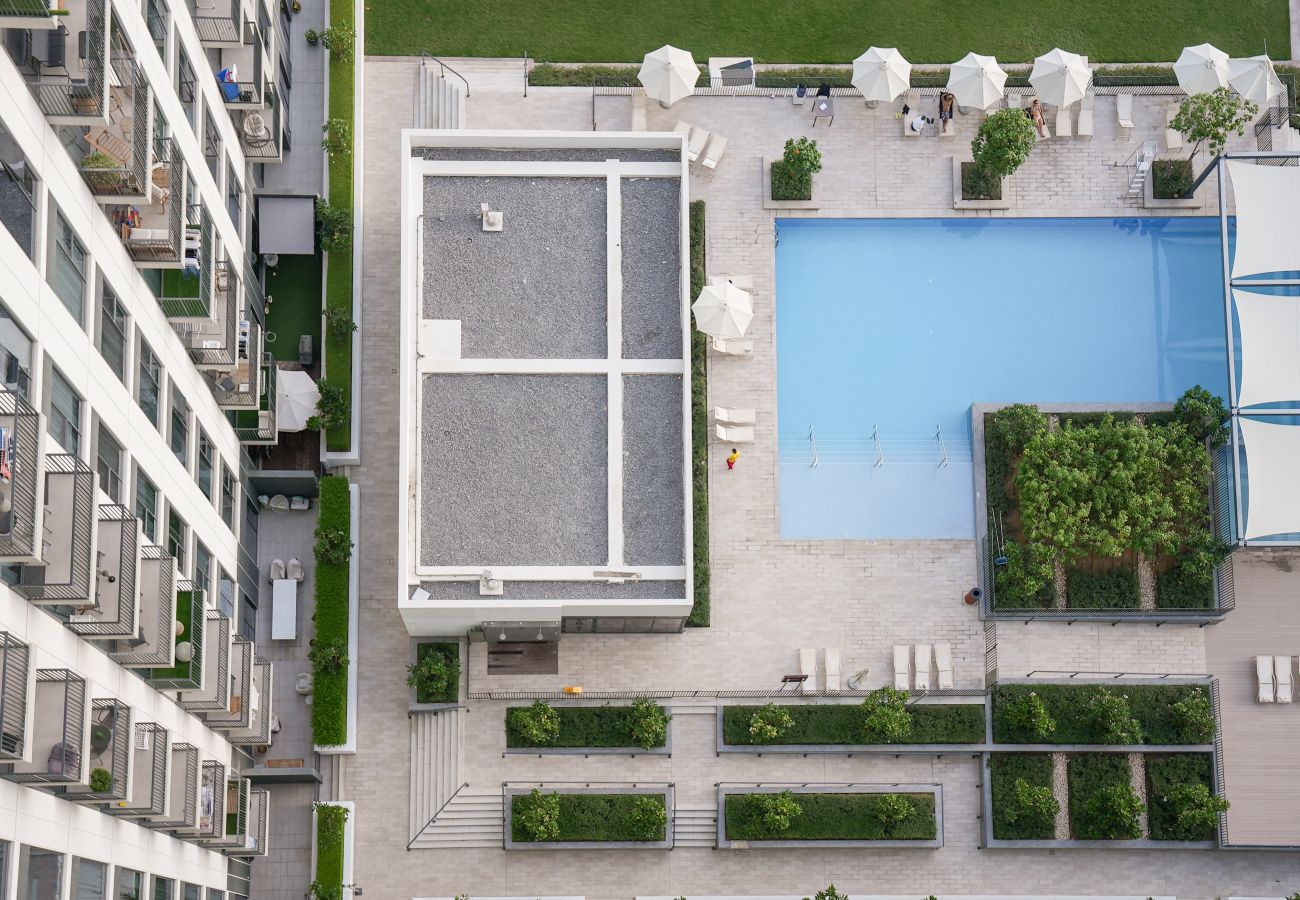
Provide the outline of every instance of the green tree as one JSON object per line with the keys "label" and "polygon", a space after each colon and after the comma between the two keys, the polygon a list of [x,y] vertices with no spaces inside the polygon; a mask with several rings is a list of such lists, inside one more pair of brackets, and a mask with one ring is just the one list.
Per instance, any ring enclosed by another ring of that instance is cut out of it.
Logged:
{"label": "green tree", "polygon": [[1111,784],[1099,790],[1084,802],[1083,810],[1087,818],[1088,834],[1099,839],[1138,839],[1141,835],[1140,816],[1145,807],[1141,799],[1128,784]]}
{"label": "green tree", "polygon": [[538,842],[554,841],[560,837],[560,806],[558,793],[543,794],[538,788],[534,788],[530,794],[525,797],[518,797],[513,801],[516,805],[514,817],[517,824],[528,840]]}
{"label": "green tree", "polygon": [[350,155],[353,141],[351,124],[348,120],[337,117],[330,117],[323,126],[322,147],[332,156],[343,156]]}
{"label": "green tree", "polygon": [[1039,741],[1049,738],[1056,730],[1056,724],[1041,697],[1034,690],[1014,698],[1007,703],[1005,713],[1005,720],[1021,735],[1033,741]]}
{"label": "green tree", "polygon": [[659,796],[639,796],[634,802],[630,818],[631,828],[635,836],[633,840],[650,841],[663,841],[666,833],[667,815],[665,804]]}
{"label": "green tree", "polygon": [[822,157],[816,141],[806,137],[787,139],[783,153],[783,161],[788,170],[797,174],[810,177],[822,171]]}
{"label": "green tree", "polygon": [[666,741],[667,724],[671,717],[664,709],[652,700],[647,698],[636,698],[629,713],[628,724],[629,737],[635,745],[647,749],[663,746]]}
{"label": "green tree", "polygon": [[348,61],[352,59],[355,41],[355,31],[349,26],[329,26],[320,33],[320,41],[330,52],[332,56],[341,61]]}
{"label": "green tree", "polygon": [[1230,135],[1242,136],[1258,110],[1258,105],[1241,97],[1229,88],[1224,87],[1208,93],[1193,94],[1184,100],[1178,112],[1169,124],[1171,128],[1193,143],[1188,157],[1192,159],[1204,143],[1213,155],[1221,154]]}
{"label": "green tree", "polygon": [[1175,417],[1195,439],[1203,442],[1208,440],[1213,448],[1218,448],[1226,442],[1229,436],[1227,411],[1222,399],[1199,385],[1195,385],[1184,393],[1175,403],[1173,411]]}
{"label": "green tree", "polygon": [[971,145],[973,159],[979,171],[986,181],[995,182],[1014,173],[1028,158],[1036,143],[1037,137],[1034,125],[1021,109],[1005,109],[992,112],[980,126]]}
{"label": "green tree", "polygon": [[351,246],[352,220],[350,212],[345,208],[332,205],[326,198],[316,200],[316,214],[321,251],[328,252],[344,251]]}
{"label": "green tree", "polygon": [[342,386],[333,384],[324,378],[316,380],[319,396],[316,414],[308,418],[306,424],[309,429],[322,431],[348,422],[350,408],[350,396]]}
{"label": "green tree", "polygon": [[871,743],[891,743],[905,740],[911,733],[911,715],[907,707],[908,693],[888,686],[870,692],[861,705],[865,715],[863,727],[867,741]]}
{"label": "green tree", "polygon": [[1011,803],[1004,811],[1004,816],[1009,823],[1022,822],[1034,823],[1045,829],[1052,827],[1060,810],[1060,806],[1051,787],[1032,785],[1023,778],[1017,778],[1012,789]]}
{"label": "green tree", "polygon": [[1216,723],[1210,699],[1203,688],[1197,687],[1185,697],[1173,704],[1171,710],[1181,729],[1184,739],[1193,743],[1208,743],[1213,740],[1216,729]]}
{"label": "green tree", "polygon": [[560,721],[558,712],[543,700],[538,699],[530,706],[513,711],[513,721],[528,744],[536,746],[550,746],[560,737]]}
{"label": "green tree", "polygon": [[904,795],[891,793],[881,795],[876,806],[876,814],[878,819],[887,831],[912,816],[915,812],[915,808],[912,802]]}
{"label": "green tree", "polygon": [[802,810],[791,791],[786,790],[775,794],[761,794],[756,796],[756,804],[761,811],[762,822],[767,829],[774,833],[781,834],[787,832],[791,826],[792,820],[802,814]]}
{"label": "green tree", "polygon": [[1115,693],[1104,686],[1095,693],[1089,703],[1089,708],[1095,736],[1099,743],[1108,744],[1137,744],[1142,742],[1141,724],[1133,717],[1128,695]]}
{"label": "green tree", "polygon": [[408,665],[407,685],[416,689],[417,695],[440,696],[448,690],[461,671],[458,659],[441,652],[433,651],[419,657],[416,663]]}
{"label": "green tree", "polygon": [[1219,815],[1229,809],[1230,804],[1225,798],[1212,794],[1207,786],[1201,783],[1174,785],[1167,793],[1165,799],[1176,811],[1172,832],[1176,840],[1205,840],[1218,824]]}
{"label": "green tree", "polygon": [[749,735],[758,743],[775,741],[794,724],[793,719],[787,709],[770,702],[760,708],[751,715],[748,731]]}

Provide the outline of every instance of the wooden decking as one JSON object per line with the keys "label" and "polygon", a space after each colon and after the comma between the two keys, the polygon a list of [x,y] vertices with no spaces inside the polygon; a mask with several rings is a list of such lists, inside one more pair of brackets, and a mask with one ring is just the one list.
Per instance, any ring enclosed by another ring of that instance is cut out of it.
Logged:
{"label": "wooden decking", "polygon": [[1221,623],[1205,628],[1207,668],[1219,679],[1226,795],[1232,805],[1227,815],[1228,841],[1231,845],[1300,846],[1300,702],[1287,705],[1256,703],[1255,655],[1300,655],[1300,552],[1246,552],[1234,556],[1236,608]]}

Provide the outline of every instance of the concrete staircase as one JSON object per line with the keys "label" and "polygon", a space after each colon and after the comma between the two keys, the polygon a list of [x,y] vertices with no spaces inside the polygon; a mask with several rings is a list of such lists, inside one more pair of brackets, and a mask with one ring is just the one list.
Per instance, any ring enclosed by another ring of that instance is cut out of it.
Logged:
{"label": "concrete staircase", "polygon": [[436,813],[461,787],[460,774],[463,765],[462,708],[438,712],[421,712],[412,714],[409,718],[411,772],[410,807],[410,837],[414,838]]}
{"label": "concrete staircase", "polygon": [[474,789],[467,786],[451,800],[438,816],[411,845],[411,849],[500,848],[504,843],[503,801],[500,787],[494,790]]}
{"label": "concrete staircase", "polygon": [[413,124],[418,128],[459,129],[466,127],[466,101],[465,82],[448,72],[444,74],[443,67],[436,62],[425,60],[420,65]]}
{"label": "concrete staircase", "polygon": [[716,809],[712,806],[702,807],[682,806],[678,805],[674,814],[674,848],[693,847],[714,848],[716,844]]}

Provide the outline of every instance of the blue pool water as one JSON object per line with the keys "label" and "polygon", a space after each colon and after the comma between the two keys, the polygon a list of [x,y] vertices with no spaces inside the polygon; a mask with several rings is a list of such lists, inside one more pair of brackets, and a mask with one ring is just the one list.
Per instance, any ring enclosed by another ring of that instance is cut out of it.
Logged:
{"label": "blue pool water", "polygon": [[1226,354],[1218,222],[1217,218],[1117,219],[779,220],[776,260],[780,531],[786,539],[973,538],[974,516],[969,407],[975,402],[1170,402],[1195,383],[1226,396]]}

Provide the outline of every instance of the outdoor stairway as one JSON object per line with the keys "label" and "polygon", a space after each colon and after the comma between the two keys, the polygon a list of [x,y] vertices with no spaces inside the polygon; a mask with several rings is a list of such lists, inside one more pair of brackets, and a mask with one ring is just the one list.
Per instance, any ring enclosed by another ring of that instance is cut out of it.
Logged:
{"label": "outdoor stairway", "polygon": [[411,849],[502,848],[504,840],[503,815],[503,801],[500,786],[493,790],[465,787],[446,806],[431,825],[410,845]]}
{"label": "outdoor stairway", "polygon": [[1137,157],[1135,168],[1126,192],[1127,197],[1141,197],[1144,192],[1145,183],[1149,175],[1156,153],[1154,142],[1147,141],[1143,146]]}
{"label": "outdoor stairway", "polygon": [[410,812],[410,837],[414,838],[461,786],[460,774],[463,767],[462,708],[439,712],[417,712],[409,716],[411,764]]}
{"label": "outdoor stairway", "polygon": [[444,77],[443,67],[436,62],[425,60],[420,64],[414,121],[417,128],[459,129],[465,127],[466,109],[465,83],[450,73]]}
{"label": "outdoor stairway", "polygon": [[699,807],[677,806],[674,812],[674,848],[701,847],[714,848],[716,844],[716,807]]}

